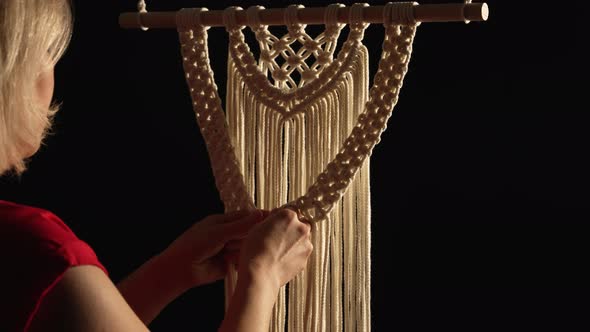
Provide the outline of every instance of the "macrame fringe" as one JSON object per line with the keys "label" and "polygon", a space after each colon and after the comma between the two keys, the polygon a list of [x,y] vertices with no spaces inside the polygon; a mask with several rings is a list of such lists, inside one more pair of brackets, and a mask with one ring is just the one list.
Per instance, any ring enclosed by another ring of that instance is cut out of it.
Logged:
{"label": "macrame fringe", "polygon": [[[303,196],[326,166],[336,155],[349,135],[368,98],[368,56],[366,48],[362,45],[353,67],[342,82],[313,102],[307,111],[286,119],[283,115],[258,102],[256,94],[249,90],[231,56],[228,56],[226,111],[230,136],[248,192],[254,194],[252,198],[256,207],[263,209],[273,209]],[[309,260],[308,268],[281,291],[274,310],[271,331],[285,331],[285,321],[287,331],[370,331],[370,220],[369,163],[367,159],[345,195],[324,222],[314,224],[313,235],[314,252]]]}

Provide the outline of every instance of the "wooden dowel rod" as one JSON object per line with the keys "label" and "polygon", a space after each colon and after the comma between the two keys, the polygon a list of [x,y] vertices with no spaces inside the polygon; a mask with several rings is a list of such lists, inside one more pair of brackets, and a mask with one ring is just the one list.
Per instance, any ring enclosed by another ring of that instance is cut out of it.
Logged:
{"label": "wooden dowel rod", "polygon": [[[458,4],[435,4],[415,5],[414,10],[414,18],[420,22],[486,21],[489,14],[487,3],[460,3]],[[143,26],[149,28],[176,28],[176,12],[149,12],[145,13],[130,12],[120,14],[119,23],[122,28],[139,28]],[[324,12],[327,7],[310,8],[298,9],[298,17],[301,24],[324,24]],[[260,22],[266,25],[285,25],[284,16],[285,8],[279,9],[265,9],[259,12]],[[201,22],[205,25],[213,27],[223,27],[223,10],[212,10],[201,13]],[[384,6],[370,6],[363,9],[363,18],[366,23],[383,23],[383,12]],[[338,23],[348,23],[350,7],[338,8]],[[238,25],[247,25],[246,10],[237,12],[236,17]]]}

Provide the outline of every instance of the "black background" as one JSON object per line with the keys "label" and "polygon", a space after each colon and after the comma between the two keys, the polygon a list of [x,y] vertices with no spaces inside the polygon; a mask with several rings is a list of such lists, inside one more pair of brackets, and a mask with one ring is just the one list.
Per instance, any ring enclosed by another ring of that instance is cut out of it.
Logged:
{"label": "black background", "polygon": [[[372,160],[373,258],[373,327],[377,331],[459,330],[525,330],[543,327],[562,331],[587,330],[588,300],[589,205],[588,116],[586,60],[581,51],[586,41],[583,2],[489,1],[491,15],[487,23],[423,23],[418,29],[410,68],[398,104]],[[64,104],[55,121],[54,131],[21,179],[3,178],[0,183],[0,198],[47,208],[60,216],[80,237],[91,245],[116,282],[162,249],[189,226],[206,215],[222,211],[203,142],[195,122],[182,70],[177,33],[173,30],[123,30],[117,25],[118,14],[135,10],[136,1],[75,1],[75,30],[69,50],[56,69],[55,99]],[[192,290],[170,305],[150,327],[155,331],[214,331],[223,316],[222,282]],[[205,6],[210,9],[261,4],[268,8],[287,6],[287,1],[152,1],[148,1],[148,10],[172,11],[184,7]],[[223,28],[210,29],[211,62],[223,94],[227,41]],[[364,37],[371,54],[371,67],[374,74],[384,29],[372,25]],[[321,2],[301,1],[310,8]]]}

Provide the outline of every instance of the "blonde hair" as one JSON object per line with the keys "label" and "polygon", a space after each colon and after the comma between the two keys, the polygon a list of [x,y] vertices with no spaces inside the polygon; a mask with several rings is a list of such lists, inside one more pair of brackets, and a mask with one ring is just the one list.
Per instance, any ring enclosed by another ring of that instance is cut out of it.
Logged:
{"label": "blonde hair", "polygon": [[19,175],[26,169],[25,160],[30,152],[37,150],[51,125],[51,120],[58,107],[52,106],[49,110],[38,104],[36,86],[39,75],[54,66],[65,51],[70,39],[72,27],[71,6],[69,0],[0,0],[0,175],[12,169]]}

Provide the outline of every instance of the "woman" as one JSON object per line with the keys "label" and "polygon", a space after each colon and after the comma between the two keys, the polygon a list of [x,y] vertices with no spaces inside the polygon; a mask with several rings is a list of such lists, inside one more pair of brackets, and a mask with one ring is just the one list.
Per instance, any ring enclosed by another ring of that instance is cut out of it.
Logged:
{"label": "woman", "polygon": [[[279,289],[303,269],[312,250],[309,225],[300,221],[292,210],[278,210],[271,214],[260,211],[242,212],[210,216],[195,224],[160,254],[154,257],[116,286],[109,279],[106,271],[90,247],[82,241],[55,215],[45,210],[0,200],[0,259],[2,266],[0,279],[0,331],[146,331],[148,325],[166,305],[188,289],[223,278],[228,257],[238,257],[238,283],[219,331],[268,331],[272,308]],[[25,160],[37,151],[56,111],[51,105],[53,90],[53,68],[67,46],[71,31],[71,12],[68,0],[0,0],[0,174],[25,172]]]}

